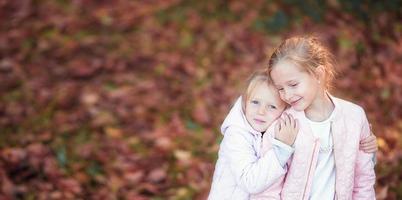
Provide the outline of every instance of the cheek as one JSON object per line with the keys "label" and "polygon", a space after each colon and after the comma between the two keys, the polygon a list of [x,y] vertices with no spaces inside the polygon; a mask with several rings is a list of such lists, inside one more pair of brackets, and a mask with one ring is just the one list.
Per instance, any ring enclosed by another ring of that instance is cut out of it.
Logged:
{"label": "cheek", "polygon": [[315,92],[317,89],[316,85],[312,84],[304,84],[306,85],[301,85],[303,86],[299,88],[298,91],[299,94],[312,98],[313,97]]}
{"label": "cheek", "polygon": [[282,99],[284,102],[284,92],[279,92],[279,96],[281,100]]}
{"label": "cheek", "polygon": [[275,112],[275,119],[281,116],[282,112],[282,111],[279,110]]}
{"label": "cheek", "polygon": [[273,111],[270,111],[270,114],[268,116],[269,119],[273,120],[277,118],[281,115],[282,112],[277,110]]}
{"label": "cheek", "polygon": [[255,113],[255,109],[252,105],[248,105],[246,108],[246,116],[250,116],[254,114],[252,113]]}
{"label": "cheek", "polygon": [[280,97],[280,98],[284,103],[285,105],[289,105],[288,99],[286,99],[285,94],[281,94]]}

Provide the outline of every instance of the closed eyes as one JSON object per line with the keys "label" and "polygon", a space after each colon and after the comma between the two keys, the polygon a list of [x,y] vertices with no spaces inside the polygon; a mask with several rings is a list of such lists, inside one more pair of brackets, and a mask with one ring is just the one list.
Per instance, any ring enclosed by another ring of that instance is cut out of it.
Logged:
{"label": "closed eyes", "polygon": [[259,104],[259,101],[255,100],[252,100],[251,103],[254,104]]}

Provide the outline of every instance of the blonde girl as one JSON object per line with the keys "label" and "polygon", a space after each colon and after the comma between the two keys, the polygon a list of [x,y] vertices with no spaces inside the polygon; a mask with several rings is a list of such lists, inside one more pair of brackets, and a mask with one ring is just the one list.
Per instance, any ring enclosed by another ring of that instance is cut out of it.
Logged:
{"label": "blonde girl", "polygon": [[280,98],[292,107],[285,111],[299,121],[300,130],[294,143],[294,152],[288,166],[288,170],[281,194],[281,198],[286,200],[351,199],[375,199],[374,187],[375,177],[373,155],[359,149],[360,143],[370,137],[371,133],[365,112],[360,106],[345,100],[332,96],[328,91],[334,77],[334,68],[332,56],[329,50],[325,47],[314,37],[294,37],[284,41],[274,52],[269,61],[268,72],[279,93]]}

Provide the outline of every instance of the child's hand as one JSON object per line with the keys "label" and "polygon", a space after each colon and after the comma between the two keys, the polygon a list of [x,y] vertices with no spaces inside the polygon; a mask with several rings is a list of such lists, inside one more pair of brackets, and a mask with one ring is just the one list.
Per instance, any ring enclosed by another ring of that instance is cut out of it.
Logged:
{"label": "child's hand", "polygon": [[366,138],[361,141],[360,142],[360,149],[366,153],[373,153],[377,151],[378,149],[378,147],[376,137],[372,132],[369,133],[371,133],[369,137]]}
{"label": "child's hand", "polygon": [[278,123],[276,124],[275,131],[275,138],[288,145],[291,146],[293,145],[297,135],[299,129],[298,125],[298,121],[295,119],[290,115],[285,113],[283,117],[279,119],[278,118]]}

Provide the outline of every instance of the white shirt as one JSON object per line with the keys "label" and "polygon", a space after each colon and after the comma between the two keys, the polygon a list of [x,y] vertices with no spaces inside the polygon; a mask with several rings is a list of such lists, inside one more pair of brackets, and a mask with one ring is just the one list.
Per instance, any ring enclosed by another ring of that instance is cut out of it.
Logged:
{"label": "white shirt", "polygon": [[331,130],[331,120],[333,113],[329,118],[321,122],[316,122],[308,120],[312,130],[314,136],[320,140],[320,151],[318,157],[317,165],[314,174],[310,196],[310,200],[330,200],[334,199],[335,193],[335,163],[333,149],[333,142]]}

